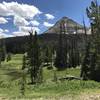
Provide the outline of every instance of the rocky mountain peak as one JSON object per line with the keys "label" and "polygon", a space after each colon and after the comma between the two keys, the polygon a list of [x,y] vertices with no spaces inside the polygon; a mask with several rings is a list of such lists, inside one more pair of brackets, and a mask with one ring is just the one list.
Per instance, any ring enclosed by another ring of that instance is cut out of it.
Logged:
{"label": "rocky mountain peak", "polygon": [[60,32],[60,26],[62,22],[65,24],[65,28],[66,34],[71,34],[75,32],[75,28],[77,27],[80,34],[82,32],[83,28],[83,26],[71,19],[67,17],[62,17],[60,20],[55,23],[55,25],[50,28],[46,31],[43,33],[48,33],[53,34],[51,33],[55,34],[53,33],[59,34]]}

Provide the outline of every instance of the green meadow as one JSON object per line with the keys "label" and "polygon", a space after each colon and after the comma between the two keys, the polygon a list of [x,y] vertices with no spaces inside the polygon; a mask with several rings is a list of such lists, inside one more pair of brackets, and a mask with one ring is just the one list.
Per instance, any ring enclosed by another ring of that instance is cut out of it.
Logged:
{"label": "green meadow", "polygon": [[[54,70],[48,70],[47,67],[44,67],[43,70],[43,82],[40,84],[32,85],[28,84],[30,81],[29,75],[28,75],[26,70],[26,80],[25,89],[25,93],[24,97],[21,93],[21,89],[22,71],[21,69],[22,65],[22,54],[15,54],[17,55],[12,55],[12,60],[8,62],[2,62],[2,65],[0,69],[0,100],[21,100],[19,99],[28,100],[95,100],[100,100],[99,94],[100,92],[100,83],[94,81],[90,81],[74,80],[63,80],[61,81],[59,80],[55,82],[53,81],[54,77]],[[67,69],[63,71],[57,71],[56,69],[56,74],[57,78],[59,78],[69,76],[74,76],[79,77],[80,75],[80,68],[78,67],[76,68]]]}

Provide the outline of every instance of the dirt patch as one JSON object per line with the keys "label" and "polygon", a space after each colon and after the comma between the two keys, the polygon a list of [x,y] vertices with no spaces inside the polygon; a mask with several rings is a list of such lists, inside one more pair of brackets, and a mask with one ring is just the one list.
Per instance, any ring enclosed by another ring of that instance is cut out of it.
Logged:
{"label": "dirt patch", "polygon": [[0,100],[100,100],[100,94],[98,93],[99,94],[94,94],[90,93],[92,94],[85,94],[85,93],[75,96],[70,95],[66,95],[59,97],[61,96],[55,97],[47,97],[43,98],[45,97],[41,98],[43,97],[35,99],[34,98],[28,99],[22,98],[24,99],[18,99],[20,98],[16,99],[18,98],[14,99],[9,99],[4,97],[0,97]]}
{"label": "dirt patch", "polygon": [[100,100],[100,94],[85,94],[87,95],[82,95],[80,96],[80,100]]}
{"label": "dirt patch", "polygon": [[0,97],[0,100],[10,100],[4,97]]}

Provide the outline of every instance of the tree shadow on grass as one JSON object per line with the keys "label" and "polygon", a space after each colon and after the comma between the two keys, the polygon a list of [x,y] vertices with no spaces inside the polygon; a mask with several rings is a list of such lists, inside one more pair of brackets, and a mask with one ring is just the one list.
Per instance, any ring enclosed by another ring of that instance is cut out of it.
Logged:
{"label": "tree shadow on grass", "polygon": [[21,72],[16,71],[12,71],[5,74],[11,77],[11,81],[16,80],[20,78],[21,78],[22,74]]}
{"label": "tree shadow on grass", "polygon": [[2,70],[2,75],[8,75],[6,76],[10,77],[11,81],[19,79],[22,75],[22,72],[20,70],[12,69],[0,68],[1,72]]}

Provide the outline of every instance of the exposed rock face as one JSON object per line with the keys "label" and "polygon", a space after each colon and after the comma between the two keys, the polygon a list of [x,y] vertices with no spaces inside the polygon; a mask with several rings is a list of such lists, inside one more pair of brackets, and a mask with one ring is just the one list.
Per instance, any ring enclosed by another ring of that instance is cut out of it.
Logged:
{"label": "exposed rock face", "polygon": [[[84,27],[71,19],[70,19],[67,17],[63,17],[63,18],[56,22],[54,26],[50,28],[46,31],[43,33],[48,33],[52,34],[53,33],[54,34],[55,33],[59,34],[60,32],[60,25],[63,21],[65,25],[65,27],[66,34],[75,34],[76,30],[77,27],[77,33],[80,33],[78,34],[83,33],[84,33],[84,28],[83,30]],[[88,32],[88,27],[87,30]]]}

